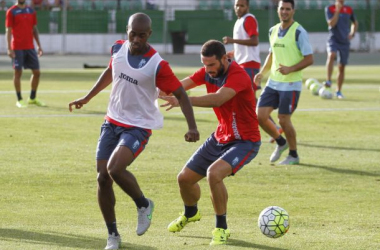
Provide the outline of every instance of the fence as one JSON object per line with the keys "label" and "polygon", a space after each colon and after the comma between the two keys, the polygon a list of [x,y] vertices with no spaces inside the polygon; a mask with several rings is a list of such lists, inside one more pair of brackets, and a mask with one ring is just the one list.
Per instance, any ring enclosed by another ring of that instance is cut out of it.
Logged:
{"label": "fence", "polygon": [[[210,39],[220,39],[226,35],[232,36],[233,25],[236,19],[233,8],[234,0],[147,0],[143,1],[135,0],[62,0],[63,5],[54,6],[46,5],[33,6],[37,9],[39,31],[41,35],[52,35],[55,41],[61,39],[61,53],[72,53],[67,48],[67,43],[76,43],[72,39],[68,40],[68,35],[77,35],[75,39],[83,39],[80,35],[86,36],[104,34],[115,37],[125,37],[126,26],[129,16],[137,12],[145,12],[151,17],[153,33],[150,39],[151,43],[167,45],[172,43],[174,52],[182,53],[184,44],[191,45],[201,44]],[[346,0],[345,3],[353,7],[359,23],[360,41],[359,49],[369,51],[374,44],[371,40],[376,32],[380,32],[380,0]],[[323,0],[296,1],[296,12],[295,19],[301,23],[309,33],[327,32],[327,25],[325,21],[324,7],[335,2]],[[268,29],[278,21],[276,10],[277,0],[250,0],[250,10],[256,17],[259,22],[260,36],[260,42],[268,42]],[[5,21],[5,11],[0,11],[0,19]],[[3,1],[4,7],[11,5],[13,1]],[[0,26],[0,33],[5,34],[4,26]]]}

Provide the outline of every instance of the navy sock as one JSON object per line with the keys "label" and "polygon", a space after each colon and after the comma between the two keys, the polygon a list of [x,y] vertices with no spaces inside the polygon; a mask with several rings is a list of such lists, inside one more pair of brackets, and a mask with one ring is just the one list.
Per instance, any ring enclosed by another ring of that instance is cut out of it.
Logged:
{"label": "navy sock", "polygon": [[140,198],[136,199],[134,199],[134,201],[137,207],[139,208],[143,207],[147,207],[149,206],[149,202],[145,197],[143,194]]}
{"label": "navy sock", "polygon": [[185,206],[185,211],[184,215],[188,218],[190,218],[194,216],[195,216],[198,211],[197,204],[193,206],[186,206],[185,204],[184,208]]}
{"label": "navy sock", "polygon": [[227,228],[226,214],[222,214],[224,215],[216,215],[216,228],[228,229]]}
{"label": "navy sock", "polygon": [[30,97],[30,99],[35,99],[36,95],[36,90],[31,90]]}
{"label": "navy sock", "polygon": [[276,139],[275,139],[277,144],[280,146],[282,146],[286,144],[286,142],[285,138],[281,135]]}
{"label": "navy sock", "polygon": [[107,228],[108,230],[108,234],[110,235],[114,234],[116,236],[120,235],[119,234],[117,230],[117,227],[116,222],[112,222],[114,223],[106,223]]}
{"label": "navy sock", "polygon": [[22,100],[21,92],[16,92],[17,97],[18,101]]}
{"label": "navy sock", "polygon": [[297,158],[298,157],[297,150],[289,150],[289,155],[295,158]]}

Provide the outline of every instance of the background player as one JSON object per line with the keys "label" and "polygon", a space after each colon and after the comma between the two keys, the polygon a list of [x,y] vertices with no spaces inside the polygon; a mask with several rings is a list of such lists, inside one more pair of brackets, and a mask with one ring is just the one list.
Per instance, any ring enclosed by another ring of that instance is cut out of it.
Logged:
{"label": "background player", "polygon": [[325,10],[326,20],[329,27],[329,35],[327,43],[327,60],[326,64],[327,72],[327,80],[323,83],[327,87],[331,87],[331,78],[335,60],[338,54],[338,73],[337,80],[336,97],[340,99],[345,98],[341,92],[345,75],[345,67],[348,62],[350,43],[351,39],[354,37],[358,27],[358,23],[354,14],[353,10],[350,6],[344,5],[345,0],[336,0],[334,4],[326,7]]}

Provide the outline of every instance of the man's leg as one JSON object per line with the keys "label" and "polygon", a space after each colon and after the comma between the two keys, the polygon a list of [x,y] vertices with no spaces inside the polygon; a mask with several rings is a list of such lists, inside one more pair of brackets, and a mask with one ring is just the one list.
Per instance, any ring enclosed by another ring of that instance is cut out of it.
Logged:
{"label": "man's leg", "polygon": [[227,226],[227,211],[228,193],[225,185],[223,181],[225,177],[226,177],[232,173],[232,168],[230,164],[225,161],[220,159],[213,163],[209,168],[207,172],[207,178],[211,192],[211,197],[216,217],[216,228],[212,231],[213,238],[210,245],[222,245],[227,243],[227,240],[230,235],[230,232]]}
{"label": "man's leg", "polygon": [[345,76],[345,65],[341,64],[338,65],[338,69],[337,86],[337,91],[341,92]]}
{"label": "man's leg", "polygon": [[279,122],[284,131],[287,141],[289,145],[289,150],[297,150],[296,136],[296,132],[291,121],[291,115],[286,114],[279,114]]}
{"label": "man's leg", "polygon": [[326,82],[324,82],[325,87],[331,87],[331,79],[334,67],[334,64],[336,56],[336,52],[334,51],[329,51],[328,54],[326,64],[327,74],[326,78]]}
{"label": "man's leg", "polygon": [[273,110],[273,107],[259,107],[257,110],[257,114],[259,123],[262,129],[273,138],[278,138],[280,135],[279,131],[277,130],[276,126],[270,119],[270,115]]}

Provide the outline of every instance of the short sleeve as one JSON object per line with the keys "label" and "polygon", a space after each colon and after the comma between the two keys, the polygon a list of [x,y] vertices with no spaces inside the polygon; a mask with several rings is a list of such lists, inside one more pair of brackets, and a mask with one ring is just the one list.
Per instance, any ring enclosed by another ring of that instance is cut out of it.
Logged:
{"label": "short sleeve", "polygon": [[256,18],[255,18],[252,16],[248,16],[244,21],[244,28],[249,37],[256,36],[258,36],[259,35],[258,30],[258,24]]}
{"label": "short sleeve", "polygon": [[203,68],[201,68],[194,73],[194,74],[190,76],[190,78],[195,84],[200,85],[205,84],[205,77],[206,75],[205,68],[201,67]]}
{"label": "short sleeve", "polygon": [[169,94],[176,90],[181,86],[182,86],[180,82],[173,72],[167,61],[162,60],[159,65],[157,70],[156,79],[156,86],[167,94]]}

